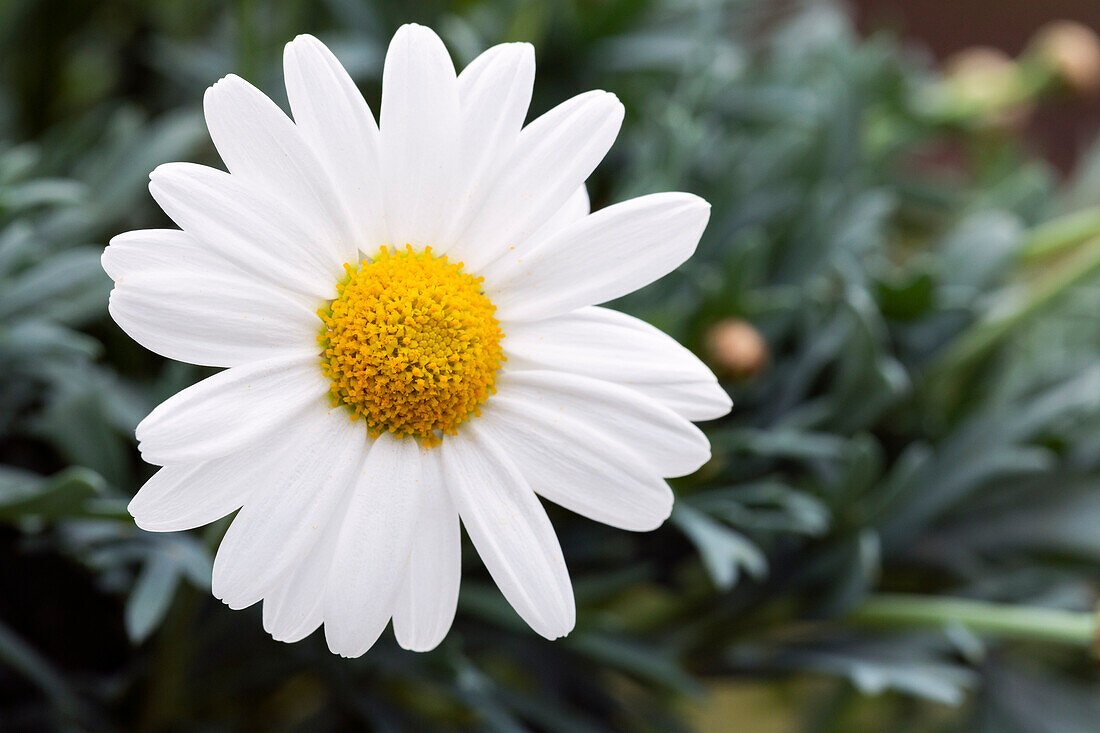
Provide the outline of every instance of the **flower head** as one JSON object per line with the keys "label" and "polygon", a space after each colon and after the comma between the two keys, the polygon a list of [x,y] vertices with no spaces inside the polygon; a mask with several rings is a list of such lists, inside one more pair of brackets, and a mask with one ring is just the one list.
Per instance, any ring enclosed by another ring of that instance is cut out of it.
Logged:
{"label": "flower head", "polygon": [[698,359],[653,327],[595,304],[624,295],[666,274],[691,255],[708,219],[709,205],[688,193],[655,193],[590,213],[583,183],[611,146],[624,114],[615,96],[598,90],[570,99],[524,126],[534,75],[533,50],[527,43],[493,46],[457,75],[442,42],[430,29],[408,24],[393,37],[385,63],[380,125],[345,70],[319,40],[303,35],[287,45],[284,71],[293,121],[255,87],[232,75],[212,86],[204,99],[208,128],[228,172],[181,162],[158,167],[151,176],[150,193],[181,229],[137,231],[115,236],[102,259],[115,284],[109,312],[132,338],[166,357],[224,369],[157,406],[136,430],[143,458],[162,467],[129,504],[138,525],[153,532],[191,529],[237,511],[215,557],[212,592],[234,609],[263,601],[264,627],[277,639],[294,642],[323,625],[331,650],[352,657],[367,651],[392,619],[398,643],[424,651],[438,645],[453,622],[460,580],[460,521],[504,596],[536,632],[553,639],[572,630],[575,614],[572,590],[559,544],[537,495],[603,523],[629,530],[652,530],[669,515],[673,496],[663,478],[691,473],[710,457],[706,438],[690,422],[726,414],[730,399]]}

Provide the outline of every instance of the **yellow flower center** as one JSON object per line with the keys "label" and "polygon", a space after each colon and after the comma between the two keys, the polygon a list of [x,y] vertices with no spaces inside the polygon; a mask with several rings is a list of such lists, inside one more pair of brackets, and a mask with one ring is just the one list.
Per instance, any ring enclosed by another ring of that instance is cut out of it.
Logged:
{"label": "yellow flower center", "polygon": [[481,279],[463,271],[462,263],[453,263],[426,250],[416,253],[408,244],[402,252],[383,247],[375,258],[344,265],[346,276],[339,284],[337,298],[317,312],[323,323],[318,339],[322,347],[322,372],[331,382],[330,393],[334,404],[347,406],[353,419],[364,418],[373,436],[386,432],[418,438],[426,447],[439,443],[441,434],[455,434],[460,423],[479,414],[479,408],[495,390],[494,381],[504,357],[500,344],[503,334],[494,315],[495,307],[481,291]]}

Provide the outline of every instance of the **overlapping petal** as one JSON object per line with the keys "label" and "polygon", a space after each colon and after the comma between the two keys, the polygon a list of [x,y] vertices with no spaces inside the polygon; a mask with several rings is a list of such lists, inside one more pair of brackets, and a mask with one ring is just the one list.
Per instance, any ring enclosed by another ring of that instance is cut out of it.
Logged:
{"label": "overlapping petal", "polygon": [[415,528],[413,543],[406,575],[394,609],[393,626],[398,643],[404,648],[416,651],[428,651],[440,643],[450,628],[456,612],[461,574],[461,541],[459,516],[443,480],[443,472],[439,450],[433,450],[422,456],[420,484],[417,489],[421,493],[420,509]]}
{"label": "overlapping petal", "polygon": [[331,564],[339,533],[337,524],[346,507],[347,496],[336,511],[326,530],[294,569],[289,570],[279,582],[263,599],[263,627],[276,641],[293,642],[301,640],[317,629],[323,623],[323,602],[324,592],[331,575]]}
{"label": "overlapping petal", "polygon": [[309,222],[316,228],[318,237],[310,244],[325,249],[342,263],[354,257],[355,243],[349,223],[333,184],[312,148],[305,141],[293,123],[279,107],[255,87],[235,75],[228,75],[208,89],[204,98],[204,108],[208,129],[215,145],[227,168],[238,180],[268,194],[296,217]]}
{"label": "overlapping petal", "polygon": [[278,357],[290,350],[302,349],[310,343],[316,315],[299,299],[228,271],[215,271],[203,276],[160,274],[128,278],[111,292],[108,309],[115,322],[133,339],[155,353],[177,360],[199,365],[230,367]]}
{"label": "overlapping petal", "polygon": [[420,483],[423,479],[422,450],[416,441],[396,438],[384,432],[374,443],[363,467],[338,536],[331,573],[340,581],[327,584],[324,603],[325,634],[331,651],[346,657],[359,657],[372,646],[389,622],[408,567],[421,496]]}
{"label": "overlapping petal", "polygon": [[493,398],[510,397],[553,414],[563,414],[584,422],[606,434],[616,436],[633,447],[641,463],[664,478],[691,474],[710,458],[709,442],[698,428],[666,407],[636,391],[610,382],[563,372],[533,371],[508,371],[500,375],[497,382],[498,394]]}
{"label": "overlapping petal", "polygon": [[574,628],[575,606],[572,589],[559,543],[543,507],[513,462],[479,427],[478,422],[470,422],[458,436],[449,436],[441,445],[445,481],[472,542],[500,590],[519,615],[538,633],[549,639],[561,637]]}
{"label": "overlapping petal", "polygon": [[213,272],[226,271],[234,273],[243,272],[236,265],[183,231],[169,229],[132,230],[113,237],[101,258],[102,267],[111,279],[118,283],[132,277],[157,276],[182,272],[188,275],[205,275]]}
{"label": "overlapping petal", "polygon": [[512,155],[531,99],[535,68],[533,46],[525,43],[509,43],[495,46],[485,51],[467,66],[458,77],[461,112],[461,122],[458,156],[461,175],[457,203],[445,229],[441,233],[436,249],[461,262],[471,254],[470,247],[478,248],[482,244],[459,237],[480,213],[496,179]]}
{"label": "overlapping petal", "polygon": [[662,193],[644,196],[611,206],[589,215],[543,240],[529,250],[521,246],[499,258],[481,271],[502,320],[516,321],[535,320],[565,313],[584,306],[605,302],[634,291],[667,274],[692,255],[709,218],[709,205],[697,196],[681,193]]}
{"label": "overlapping petal", "polygon": [[236,177],[209,167],[185,163],[170,163],[158,167],[151,175],[150,192],[159,205],[180,227],[210,250],[230,261],[257,282],[300,292],[319,298],[332,298],[335,294],[335,283],[341,275],[344,259],[319,244],[327,235],[324,227],[307,218],[300,217],[273,198]]}
{"label": "overlapping petal", "polygon": [[509,369],[535,369],[564,371],[613,382],[630,387],[661,403],[690,421],[711,420],[728,413],[732,403],[708,367],[693,354],[664,333],[640,320],[606,308],[586,307],[561,316],[534,322],[512,324],[505,344]]}
{"label": "overlapping petal", "polygon": [[554,215],[581,186],[603,158],[616,138],[623,119],[623,107],[615,95],[602,91],[592,91],[570,99],[547,112],[523,128],[512,154],[503,167],[484,203],[467,229],[460,233],[456,247],[461,247],[467,268],[477,271],[512,247],[522,244]]}
{"label": "overlapping petal", "polygon": [[316,355],[307,351],[289,351],[278,357],[229,368],[181,391],[158,406],[139,424],[136,431],[140,450],[145,461],[157,465],[175,465],[210,460],[247,448],[291,423],[324,408],[328,384],[321,376]]}
{"label": "overlapping petal", "polygon": [[656,528],[668,517],[672,507],[673,495],[666,482],[645,464],[634,448],[620,436],[605,433],[589,423],[558,412],[520,392],[498,395],[485,407],[479,424],[484,432],[504,450],[538,494],[555,503],[596,521],[627,530],[646,531]]}
{"label": "overlapping petal", "polygon": [[342,498],[354,488],[356,475],[363,467],[363,454],[369,439],[364,425],[350,420],[344,410],[329,411],[315,406],[301,415],[292,429],[284,432],[285,441],[269,457],[262,479],[236,516],[222,540],[215,560],[212,579],[212,593],[232,608],[244,608],[258,601],[275,588],[286,572],[297,565],[326,533]]}
{"label": "overlapping petal", "polygon": [[[534,232],[524,245],[528,247],[532,247],[543,239],[557,233],[562,229],[587,216],[590,212],[590,201],[586,186],[582,184],[551,217]],[[500,254],[506,254],[507,250]]]}
{"label": "overlapping petal", "polygon": [[264,484],[269,452],[278,449],[278,439],[267,439],[246,451],[205,462],[163,467],[149,479],[129,503],[128,510],[138,526],[145,530],[162,532],[192,529],[215,521],[239,509],[257,487]]}
{"label": "overlapping petal", "polygon": [[289,102],[297,129],[316,155],[332,183],[335,196],[342,205],[351,225],[351,242],[364,252],[373,252],[389,239],[385,225],[379,130],[369,106],[342,65],[322,43],[312,36],[302,35],[287,45],[284,55],[284,72]]}

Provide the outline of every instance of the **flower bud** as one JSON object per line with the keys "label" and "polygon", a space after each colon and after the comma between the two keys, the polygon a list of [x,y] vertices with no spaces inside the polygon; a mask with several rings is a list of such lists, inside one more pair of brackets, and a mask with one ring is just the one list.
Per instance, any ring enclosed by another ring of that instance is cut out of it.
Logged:
{"label": "flower bud", "polygon": [[944,62],[945,77],[940,91],[945,108],[984,127],[999,129],[1013,129],[1026,119],[1029,110],[1028,97],[1020,65],[1004,52],[993,47],[972,47],[962,50],[949,58]]}
{"label": "flower bud", "polygon": [[708,359],[721,375],[738,379],[751,378],[763,370],[769,361],[769,349],[762,335],[748,322],[740,319],[728,318],[712,326],[705,335],[705,346]]}
{"label": "flower bud", "polygon": [[948,58],[944,63],[947,80],[955,94],[973,104],[983,106],[998,106],[1007,98],[1011,96],[1018,72],[1016,63],[1004,51],[991,47],[977,46],[962,50]]}
{"label": "flower bud", "polygon": [[1070,89],[1081,95],[1091,95],[1100,91],[1100,37],[1090,28],[1074,21],[1060,20],[1044,26],[1036,35],[1032,44],[1035,52]]}

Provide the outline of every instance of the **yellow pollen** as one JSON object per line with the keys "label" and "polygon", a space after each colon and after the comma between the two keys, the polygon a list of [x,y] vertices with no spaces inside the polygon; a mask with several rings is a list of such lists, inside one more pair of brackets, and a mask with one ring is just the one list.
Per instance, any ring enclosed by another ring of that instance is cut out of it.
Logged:
{"label": "yellow pollen", "polygon": [[439,443],[441,434],[455,434],[460,423],[479,414],[479,408],[495,391],[494,382],[504,357],[500,344],[503,334],[494,315],[495,307],[481,291],[482,278],[463,272],[463,265],[432,254],[430,247],[418,253],[409,245],[395,252],[384,246],[374,258],[344,265],[346,276],[339,284],[336,298],[317,312],[323,323],[318,339],[322,349],[322,372],[331,381],[330,394],[333,404],[348,407],[352,419],[364,418],[373,437],[387,430],[398,436],[418,438],[426,448]]}

